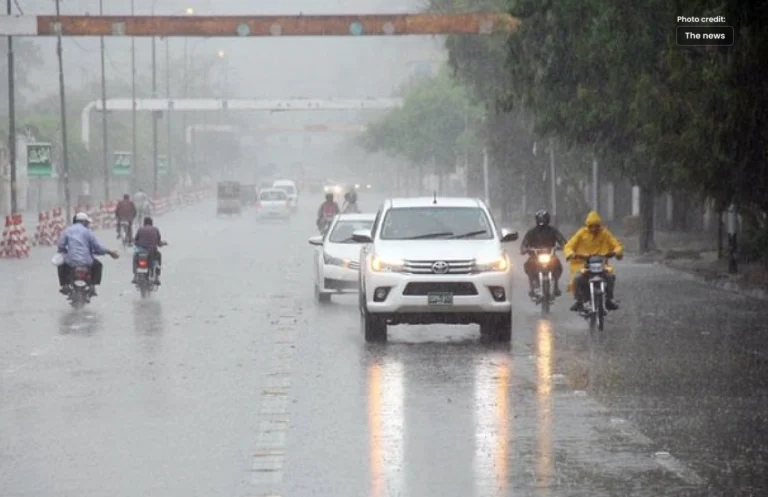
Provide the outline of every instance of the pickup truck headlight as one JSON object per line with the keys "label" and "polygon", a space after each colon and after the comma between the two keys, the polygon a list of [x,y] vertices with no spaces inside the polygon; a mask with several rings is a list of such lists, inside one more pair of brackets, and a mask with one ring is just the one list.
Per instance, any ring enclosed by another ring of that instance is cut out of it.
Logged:
{"label": "pickup truck headlight", "polygon": [[332,256],[324,252],[323,255],[325,265],[331,265],[335,266],[346,267],[349,265],[349,261]]}
{"label": "pickup truck headlight", "polygon": [[404,261],[400,260],[386,260],[374,255],[371,260],[371,270],[374,272],[399,272],[403,270],[404,265]]}
{"label": "pickup truck headlight", "polygon": [[510,263],[506,255],[501,255],[496,257],[487,259],[476,259],[474,263],[474,268],[476,272],[504,272],[508,270],[510,266]]}

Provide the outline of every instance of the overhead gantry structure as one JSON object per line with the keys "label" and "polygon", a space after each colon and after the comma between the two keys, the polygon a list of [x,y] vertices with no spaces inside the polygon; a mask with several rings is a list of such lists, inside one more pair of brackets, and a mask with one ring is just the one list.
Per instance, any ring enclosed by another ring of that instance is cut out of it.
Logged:
{"label": "overhead gantry structure", "polygon": [[255,37],[306,36],[397,36],[420,35],[486,35],[512,32],[518,29],[520,21],[505,13],[463,13],[445,14],[420,13],[416,14],[398,14],[255,16],[76,16],[26,15],[0,16],[0,36],[63,36],[70,37],[99,36],[130,37]]}
{"label": "overhead gantry structure", "polygon": [[[298,111],[340,111],[363,110],[384,110],[398,107],[402,105],[402,99],[398,98],[338,99],[329,98],[323,99],[296,98],[292,99],[136,99],[136,110],[142,112],[175,111],[264,111],[275,112]],[[86,149],[90,150],[90,115],[93,110],[104,111],[104,106],[102,100],[97,100],[86,105],[81,112],[81,136]],[[133,111],[133,101],[130,97],[119,99],[107,99],[106,111]]]}

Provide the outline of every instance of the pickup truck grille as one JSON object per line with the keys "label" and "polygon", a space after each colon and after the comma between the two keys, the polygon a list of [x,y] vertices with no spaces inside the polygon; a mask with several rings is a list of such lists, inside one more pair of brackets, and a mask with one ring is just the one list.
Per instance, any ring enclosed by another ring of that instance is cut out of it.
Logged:
{"label": "pickup truck grille", "polygon": [[467,282],[414,282],[408,283],[403,291],[403,295],[408,296],[423,296],[432,293],[450,293],[457,296],[465,296],[478,295],[477,289],[473,283]]}
{"label": "pickup truck grille", "polygon": [[[409,273],[416,274],[468,274],[472,272],[473,264],[473,260],[429,260],[425,261],[419,260],[406,260],[404,263],[404,270]],[[433,265],[437,262],[444,262],[448,264],[448,270],[443,273],[435,272],[433,269]]]}

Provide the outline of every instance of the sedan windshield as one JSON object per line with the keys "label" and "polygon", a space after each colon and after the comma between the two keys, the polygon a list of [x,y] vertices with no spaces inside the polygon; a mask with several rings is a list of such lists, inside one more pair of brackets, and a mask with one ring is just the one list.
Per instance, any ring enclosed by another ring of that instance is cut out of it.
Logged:
{"label": "sedan windshield", "polygon": [[294,187],[290,185],[278,185],[280,186],[275,186],[276,189],[278,189],[282,190],[288,194],[293,195],[296,191]]}
{"label": "sedan windshield", "polygon": [[384,220],[380,238],[387,240],[427,239],[493,239],[493,232],[491,222],[483,210],[477,207],[430,207],[396,208],[389,210]]}
{"label": "sedan windshield", "polygon": [[353,232],[359,230],[370,230],[372,227],[373,221],[359,220],[351,221],[353,220],[342,220],[337,223],[329,237],[329,241],[332,243],[352,243],[351,237]]}
{"label": "sedan windshield", "polygon": [[263,191],[260,196],[260,200],[265,201],[273,201],[286,200],[287,198],[285,191]]}

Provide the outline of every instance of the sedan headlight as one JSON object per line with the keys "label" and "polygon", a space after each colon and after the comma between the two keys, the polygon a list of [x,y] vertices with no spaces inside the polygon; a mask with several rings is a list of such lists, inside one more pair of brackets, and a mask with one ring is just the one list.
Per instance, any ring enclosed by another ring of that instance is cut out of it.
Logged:
{"label": "sedan headlight", "polygon": [[397,272],[402,271],[404,265],[404,261],[400,260],[386,260],[374,255],[371,260],[371,270],[375,272]]}
{"label": "sedan headlight", "polygon": [[484,259],[476,259],[474,264],[475,272],[504,272],[508,270],[510,266],[510,263],[506,255],[501,255],[494,258]]}
{"label": "sedan headlight", "polygon": [[541,265],[545,266],[550,264],[552,257],[550,254],[542,254],[538,255],[538,261]]}
{"label": "sedan headlight", "polygon": [[343,267],[349,267],[349,261],[344,259],[334,257],[326,253],[323,254],[324,260],[325,265],[331,265]]}

